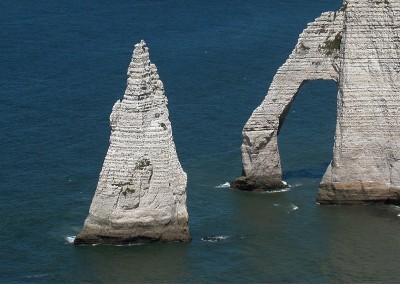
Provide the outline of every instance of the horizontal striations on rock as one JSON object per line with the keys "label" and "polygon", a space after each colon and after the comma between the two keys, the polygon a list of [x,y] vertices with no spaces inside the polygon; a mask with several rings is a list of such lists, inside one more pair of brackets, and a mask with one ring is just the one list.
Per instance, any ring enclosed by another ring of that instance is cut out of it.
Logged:
{"label": "horizontal striations on rock", "polygon": [[113,107],[110,117],[111,132],[110,145],[100,175],[96,191],[86,220],[82,230],[75,239],[75,244],[90,243],[121,243],[163,241],[189,241],[188,216],[186,205],[186,193],[187,177],[181,166],[176,153],[163,85],[158,75],[156,66],[150,62],[148,50],[144,41],[140,41],[135,47],[128,71],[127,87],[122,101],[117,101]]}
{"label": "horizontal striations on rock", "polygon": [[282,175],[277,137],[280,128],[301,84],[308,80],[324,79],[338,81],[339,75],[339,49],[343,26],[343,11],[335,13],[331,12],[324,13],[306,28],[300,36],[297,45],[287,60],[279,69],[272,82],[267,95],[259,107],[255,110],[243,129],[243,142],[241,147],[243,167],[243,176],[232,182],[231,187],[242,189],[259,191],[286,187],[282,181]]}
{"label": "horizontal striations on rock", "polygon": [[307,80],[328,79],[336,81],[338,85],[337,119],[333,159],[325,174],[321,183],[317,201],[321,203],[337,203],[341,204],[399,200],[400,194],[400,37],[400,2],[392,0],[373,1],[369,0],[347,0],[338,12],[325,13],[308,27],[300,36],[298,43],[287,61],[278,71],[263,102],[253,113],[243,130],[242,158],[244,175],[233,182],[231,186],[248,190],[265,189],[282,186],[281,169],[277,140],[279,130],[292,101],[302,83]]}
{"label": "horizontal striations on rock", "polygon": [[352,0],[347,3],[345,14],[338,99],[338,115],[335,138],[333,160],[322,180],[317,201],[321,203],[352,203],[400,200],[400,20],[400,1],[395,0],[375,1],[356,1]]}

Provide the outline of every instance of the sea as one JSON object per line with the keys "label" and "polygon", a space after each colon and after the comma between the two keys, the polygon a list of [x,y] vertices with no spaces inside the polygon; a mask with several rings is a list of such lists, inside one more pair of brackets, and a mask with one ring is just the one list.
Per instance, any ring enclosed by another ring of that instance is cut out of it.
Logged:
{"label": "sea", "polygon": [[[290,189],[260,193],[242,192],[229,188],[229,182],[241,174],[241,130],[254,109],[262,102],[275,73],[288,57],[305,27],[323,12],[341,9],[342,0],[201,0],[115,0],[52,0],[1,0],[0,5],[0,262],[0,283],[400,283],[400,207],[385,205],[363,206],[321,206],[316,203],[318,185],[332,157],[336,117],[337,85],[331,81],[310,81],[301,87],[279,136],[284,180],[290,185]],[[147,42],[152,62],[156,64],[165,88],[178,156],[188,178],[187,197],[191,242],[140,244],[126,246],[94,245],[75,246],[72,242],[86,218],[109,142],[109,117],[114,103],[123,96],[126,85],[126,74],[134,44],[143,39]]]}

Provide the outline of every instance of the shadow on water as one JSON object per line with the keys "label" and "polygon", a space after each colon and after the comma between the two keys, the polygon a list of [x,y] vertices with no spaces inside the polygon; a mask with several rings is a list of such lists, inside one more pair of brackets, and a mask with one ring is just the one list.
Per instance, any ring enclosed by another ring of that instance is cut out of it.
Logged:
{"label": "shadow on water", "polygon": [[283,171],[283,179],[285,180],[289,179],[308,178],[313,178],[311,179],[317,178],[321,178],[325,174],[326,170],[329,165],[329,163],[327,163],[323,165],[324,166],[314,168],[300,169],[296,169]]}

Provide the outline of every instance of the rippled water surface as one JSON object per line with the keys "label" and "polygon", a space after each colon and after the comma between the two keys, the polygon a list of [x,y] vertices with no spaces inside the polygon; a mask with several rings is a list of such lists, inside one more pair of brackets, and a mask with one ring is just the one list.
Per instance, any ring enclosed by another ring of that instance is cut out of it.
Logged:
{"label": "rippled water surface", "polygon": [[[17,1],[3,0],[0,4],[0,83],[1,87],[0,106],[0,186],[2,198],[0,204],[0,283],[133,283],[156,282],[199,283],[220,282],[330,282],[399,282],[398,267],[400,251],[400,208],[392,206],[318,206],[315,202],[319,181],[332,157],[337,87],[332,81],[309,82],[302,87],[280,133],[280,147],[285,180],[292,186],[289,191],[269,193],[247,193],[229,189],[225,184],[241,173],[241,130],[253,110],[260,104],[277,69],[290,53],[304,27],[323,11],[340,9],[341,0],[317,1],[193,1]],[[150,49],[151,59],[157,66],[169,100],[170,117],[179,158],[188,176],[188,205],[192,243],[181,243],[122,246],[72,246],[71,241],[80,229],[87,214],[107,148],[110,131],[108,118],[115,100],[122,98],[126,82],[126,72],[134,44],[144,38]]]}

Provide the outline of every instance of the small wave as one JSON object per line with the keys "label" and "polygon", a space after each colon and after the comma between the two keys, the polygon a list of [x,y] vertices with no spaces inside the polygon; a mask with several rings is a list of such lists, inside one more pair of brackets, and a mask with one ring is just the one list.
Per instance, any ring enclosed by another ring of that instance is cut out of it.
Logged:
{"label": "small wave", "polygon": [[280,204],[276,203],[272,204],[276,207],[280,206]]}
{"label": "small wave", "polygon": [[74,243],[74,241],[76,237],[77,236],[69,236],[65,237],[65,240],[70,244]]}
{"label": "small wave", "polygon": [[299,207],[297,205],[291,204],[291,208],[289,212],[287,213],[290,213],[299,209]]}
{"label": "small wave", "polygon": [[48,273],[40,273],[42,274],[29,275],[25,277],[29,279],[36,278],[41,278],[51,275]]}
{"label": "small wave", "polygon": [[289,187],[298,187],[303,185],[301,183],[297,183],[291,186]]}
{"label": "small wave", "polygon": [[206,237],[202,237],[201,240],[207,242],[219,242],[227,239],[231,237],[229,236],[208,236]]}
{"label": "small wave", "polygon": [[234,238],[243,239],[243,237],[239,235],[233,236],[225,236],[221,235],[223,236],[210,236],[202,237],[201,240],[205,242],[219,242]]}
{"label": "small wave", "polygon": [[229,188],[230,187],[230,183],[228,182],[223,183],[225,184],[221,184],[215,187],[216,188]]}
{"label": "small wave", "polygon": [[275,193],[279,193],[286,192],[291,190],[291,188],[287,187],[289,188],[286,188],[278,190],[269,190],[263,191],[263,193],[268,194]]}
{"label": "small wave", "polygon": [[400,217],[400,213],[396,215],[398,216],[399,217]]}
{"label": "small wave", "polygon": [[132,242],[132,243],[121,244],[117,244],[113,246],[119,247],[123,247],[138,246],[144,245],[147,243],[139,243],[141,242],[136,243]]}

